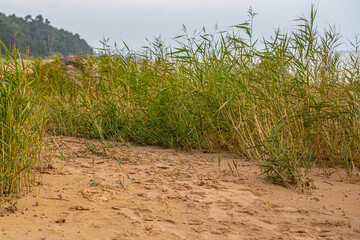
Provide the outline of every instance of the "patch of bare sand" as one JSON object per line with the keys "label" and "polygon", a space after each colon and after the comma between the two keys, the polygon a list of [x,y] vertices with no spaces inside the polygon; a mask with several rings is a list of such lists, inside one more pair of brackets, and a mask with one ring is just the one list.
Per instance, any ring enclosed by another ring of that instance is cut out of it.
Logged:
{"label": "patch of bare sand", "polygon": [[[234,158],[231,154],[223,155],[220,170],[218,168],[218,154],[188,153],[154,147],[133,146],[133,152],[123,145],[109,142],[103,145],[98,142],[68,137],[53,137],[50,144],[53,150],[48,150],[45,157],[48,168],[44,170],[40,188],[33,190],[37,198],[29,195],[20,199],[17,205],[18,209],[15,213],[2,212],[0,219],[0,239],[192,239],[360,239],[360,185],[317,176],[316,183],[317,189],[302,193],[268,183],[259,173],[258,167],[246,160]],[[233,164],[234,160],[238,166],[237,172],[230,172],[227,162]]]}

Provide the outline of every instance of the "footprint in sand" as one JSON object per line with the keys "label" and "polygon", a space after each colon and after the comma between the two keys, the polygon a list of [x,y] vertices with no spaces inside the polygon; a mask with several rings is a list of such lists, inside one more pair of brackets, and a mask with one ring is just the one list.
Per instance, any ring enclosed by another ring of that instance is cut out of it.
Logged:
{"label": "footprint in sand", "polygon": [[139,211],[131,209],[125,208],[123,208],[122,207],[121,212],[130,218],[137,221],[142,220],[142,218]]}

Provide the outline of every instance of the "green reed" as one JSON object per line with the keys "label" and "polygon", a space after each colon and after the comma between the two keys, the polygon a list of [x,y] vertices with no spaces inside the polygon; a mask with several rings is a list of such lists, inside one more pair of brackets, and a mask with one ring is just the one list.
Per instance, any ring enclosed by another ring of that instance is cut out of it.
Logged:
{"label": "green reed", "polygon": [[4,200],[11,202],[14,198],[7,198],[8,196],[15,195],[28,189],[35,183],[36,177],[36,168],[41,166],[41,155],[43,128],[43,115],[41,109],[38,104],[40,95],[38,87],[32,87],[33,81],[29,77],[28,70],[23,61],[18,58],[19,53],[15,51],[11,53],[0,40],[0,43],[5,51],[0,60],[1,69],[0,76],[0,168],[0,197]]}
{"label": "green reed", "polygon": [[316,9],[312,6],[309,18],[301,17],[295,20],[296,26],[291,32],[275,31],[270,39],[255,40],[252,35],[253,20],[256,14],[249,10],[249,21],[226,30],[209,33],[204,30],[189,35],[183,26],[184,34],[174,38],[174,46],[167,46],[160,38],[138,51],[132,51],[125,43],[122,49],[112,47],[103,42],[104,46],[99,57],[88,56],[85,63],[80,63],[75,72],[68,74],[59,63],[46,67],[37,66],[37,72],[41,72],[40,80],[46,89],[48,126],[56,132],[93,138],[127,140],[139,143],[199,149],[212,152],[229,151],[258,160],[264,174],[280,184],[306,186],[311,182],[311,171],[315,165],[344,167],[353,181],[358,179],[358,169],[360,165],[359,146],[359,44],[353,42],[348,59],[343,59],[337,49],[342,37],[332,28],[324,29],[322,35],[316,28]]}

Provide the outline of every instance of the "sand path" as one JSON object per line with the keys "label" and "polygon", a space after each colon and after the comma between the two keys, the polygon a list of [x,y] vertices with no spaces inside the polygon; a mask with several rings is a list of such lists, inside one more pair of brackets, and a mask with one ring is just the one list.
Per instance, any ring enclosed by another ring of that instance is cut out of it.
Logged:
{"label": "sand path", "polygon": [[[223,154],[220,169],[218,169],[218,154],[192,153],[145,146],[132,146],[133,152],[121,144],[108,142],[104,145],[97,141],[68,137],[48,137],[49,145],[45,157],[47,167],[43,171],[41,186],[19,200],[17,206],[18,210],[13,213],[3,212],[0,218],[0,239],[37,239],[41,240],[64,239],[257,239],[360,239],[360,185],[340,181],[337,172],[329,178],[317,175],[315,183],[317,188],[303,193],[269,183],[259,173],[259,169],[253,162],[235,158],[230,154]],[[238,165],[237,171],[231,171],[227,163]]]}

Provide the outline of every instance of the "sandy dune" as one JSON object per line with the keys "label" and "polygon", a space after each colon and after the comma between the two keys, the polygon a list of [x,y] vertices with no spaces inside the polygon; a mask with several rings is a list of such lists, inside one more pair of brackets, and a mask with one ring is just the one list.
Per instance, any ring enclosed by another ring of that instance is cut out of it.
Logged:
{"label": "sandy dune", "polygon": [[[48,137],[49,145],[45,157],[47,166],[43,171],[41,186],[28,195],[19,200],[17,206],[18,210],[13,213],[4,211],[0,218],[0,239],[126,239],[360,239],[360,185],[341,181],[338,172],[327,178],[319,173],[315,180],[316,189],[309,190],[303,193],[269,183],[259,173],[259,169],[253,162],[235,158],[230,154],[223,154],[220,169],[218,169],[218,154],[191,153],[146,146],[132,146],[133,151],[121,144],[108,142],[104,146],[100,142],[68,137]],[[234,161],[238,167],[237,171],[230,171],[228,163],[232,166]]]}

